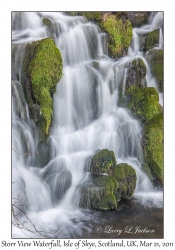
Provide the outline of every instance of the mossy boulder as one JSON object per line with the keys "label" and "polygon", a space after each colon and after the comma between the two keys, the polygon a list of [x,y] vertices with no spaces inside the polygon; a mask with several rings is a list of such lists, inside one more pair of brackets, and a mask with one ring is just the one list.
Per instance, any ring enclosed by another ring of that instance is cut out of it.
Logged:
{"label": "mossy boulder", "polygon": [[128,65],[128,69],[126,81],[126,89],[130,87],[131,86],[136,85],[140,87],[145,84],[146,68],[145,64],[142,59],[138,58],[139,59],[135,59]]}
{"label": "mossy boulder", "polygon": [[108,149],[103,149],[94,155],[91,160],[90,168],[90,172],[95,175],[104,175],[102,174],[112,175],[116,164],[116,160],[115,155],[113,151],[109,151]]}
{"label": "mossy boulder", "polygon": [[117,209],[117,201],[114,194],[118,186],[118,184],[115,178],[110,176],[94,176],[96,177],[92,177],[92,183],[87,185],[83,186],[81,191],[82,193],[80,201],[80,207],[85,208],[99,209],[102,210]]}
{"label": "mossy boulder", "polygon": [[153,87],[143,88],[136,86],[131,86],[131,87],[127,89],[126,93],[127,99],[127,106],[136,116],[139,119],[144,123],[151,119],[156,115],[162,112],[162,109],[160,105],[159,104],[159,98],[157,90],[154,88]]}
{"label": "mossy boulder", "polygon": [[108,13],[106,13],[102,16],[102,20],[100,24],[99,25],[103,32],[106,32],[109,36],[108,46],[109,54],[112,57],[120,57],[126,54],[126,52],[130,44],[132,37],[132,26],[130,21],[128,20],[123,20],[119,18],[115,15],[112,15]]}
{"label": "mossy boulder", "polygon": [[152,54],[151,59],[151,70],[154,77],[155,75],[158,85],[160,91],[163,92],[163,50],[157,50]]}
{"label": "mossy boulder", "polygon": [[26,45],[24,58],[22,68],[22,79],[21,79],[25,97],[29,106],[29,110],[32,120],[33,118],[40,129],[40,138],[43,138],[49,135],[49,130],[51,123],[52,116],[53,110],[53,103],[52,96],[56,90],[56,86],[62,76],[62,59],[61,54],[59,50],[55,45],[54,41],[50,38],[46,38],[38,41],[35,41]]}
{"label": "mossy boulder", "polygon": [[126,199],[127,199],[131,198],[135,190],[136,186],[136,179],[137,181],[136,173],[135,169],[134,169],[129,165],[125,163],[117,164],[114,170],[114,176],[118,183],[118,187],[115,191],[115,196],[117,200]]}
{"label": "mossy boulder", "polygon": [[146,38],[146,49],[147,51],[153,48],[157,45],[159,44],[159,30],[153,30],[152,32],[148,33],[148,34]]}
{"label": "mossy boulder", "polygon": [[129,19],[133,27],[139,27],[147,23],[148,21],[148,13],[146,12],[137,12],[129,11],[131,12],[127,12],[128,19]]}
{"label": "mossy boulder", "polygon": [[144,128],[143,145],[144,149],[145,161],[147,162],[152,174],[153,178],[155,178],[155,179],[157,183],[162,185],[163,183],[163,114],[159,114],[155,116],[152,119],[147,122]]}
{"label": "mossy boulder", "polygon": [[[99,209],[102,210],[117,209],[118,203],[121,199],[127,199],[131,198],[134,192],[136,185],[136,173],[134,169],[126,163],[122,163],[114,166],[111,171],[107,172],[111,175],[99,175],[99,171],[92,175],[92,182],[85,185],[81,188],[80,207],[85,208]],[[104,157],[101,163],[103,169],[104,163]],[[102,149],[97,155],[99,159],[99,153],[103,151]],[[100,162],[98,159],[98,165]],[[113,151],[108,151],[111,152]],[[113,159],[113,154],[112,157]]]}

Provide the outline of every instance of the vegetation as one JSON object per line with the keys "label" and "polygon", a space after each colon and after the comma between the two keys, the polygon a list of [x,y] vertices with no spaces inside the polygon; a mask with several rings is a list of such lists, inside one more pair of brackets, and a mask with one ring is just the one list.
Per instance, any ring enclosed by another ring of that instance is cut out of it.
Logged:
{"label": "vegetation", "polygon": [[158,45],[159,41],[159,31],[157,30],[153,30],[152,32],[148,33],[146,40],[146,50],[149,50],[153,48],[154,47],[156,46],[154,45]]}
{"label": "vegetation", "polygon": [[122,56],[125,50],[129,47],[132,37],[132,26],[130,21],[128,20],[117,19],[115,15],[106,15],[106,18],[103,18],[101,25],[102,30],[109,34],[109,52],[112,57],[118,57]]}
{"label": "vegetation", "polygon": [[159,114],[155,116],[152,119],[147,122],[144,128],[144,132],[143,143],[144,149],[145,159],[148,164],[152,174],[153,178],[156,178],[157,182],[162,185],[163,183],[163,114]]}
{"label": "vegetation", "polygon": [[114,168],[116,164],[116,161],[115,156],[113,151],[110,151],[106,149],[103,149],[92,157],[90,168],[90,172],[93,174],[98,175],[106,174],[111,175],[113,174]]}
{"label": "vegetation", "polygon": [[53,110],[53,103],[52,96],[56,90],[56,86],[58,82],[62,76],[62,61],[61,54],[59,50],[55,45],[53,40],[49,38],[46,39],[44,39],[27,44],[25,52],[24,60],[23,65],[23,71],[22,69],[23,74],[22,79],[24,90],[31,114],[33,116],[32,110],[34,104],[38,104],[40,107],[39,111],[40,117],[38,124],[41,130],[42,137],[49,135],[49,130],[51,122]]}
{"label": "vegetation", "polygon": [[126,93],[127,97],[127,105],[128,107],[137,117],[139,119],[144,123],[151,119],[152,118],[156,115],[162,112],[162,109],[160,105],[159,104],[159,98],[157,90],[154,88],[153,87],[143,88],[136,86],[131,86],[131,87],[127,89]]}
{"label": "vegetation", "polygon": [[160,91],[163,92],[163,50],[156,50],[153,54],[151,60],[151,66],[152,74],[156,77],[159,87]]}

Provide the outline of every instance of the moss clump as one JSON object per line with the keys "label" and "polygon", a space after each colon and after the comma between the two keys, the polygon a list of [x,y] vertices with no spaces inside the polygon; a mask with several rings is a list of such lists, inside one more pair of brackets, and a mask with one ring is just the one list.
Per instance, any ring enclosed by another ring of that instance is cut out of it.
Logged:
{"label": "moss clump", "polygon": [[135,169],[134,169],[129,165],[125,163],[117,164],[114,170],[114,176],[116,179],[118,183],[118,187],[115,192],[115,196],[117,200],[124,199],[129,199],[133,195],[136,185],[136,179],[137,181],[136,173]]}
{"label": "moss clump", "polygon": [[56,90],[56,86],[58,82],[62,76],[62,61],[61,54],[59,50],[55,45],[54,41],[48,38],[44,39],[27,44],[23,64],[23,74],[22,79],[24,90],[29,107],[29,111],[31,110],[34,104],[39,104],[40,108],[39,113],[40,111],[40,118],[38,122],[41,130],[42,137],[49,134],[49,130],[51,122],[53,106],[53,102],[52,97]]}
{"label": "moss clump", "polygon": [[114,168],[116,164],[116,160],[115,155],[113,151],[110,151],[106,149],[103,149],[92,157],[90,167],[90,171],[92,174],[99,175],[105,174],[112,175],[113,173]]}
{"label": "moss clump", "polygon": [[159,98],[158,93],[156,89],[152,87],[145,88],[141,88],[137,86],[131,86],[131,87],[127,89],[126,93],[128,100],[127,106],[138,118],[139,119],[144,123],[151,119],[152,118],[156,115],[162,112],[162,109],[160,105],[159,104]]}
{"label": "moss clump", "polygon": [[163,184],[163,114],[158,114],[148,121],[144,128],[144,134],[143,141],[144,149],[145,159],[148,164],[150,169],[153,176],[157,180],[159,184]]}
{"label": "moss clump", "polygon": [[129,20],[124,20],[116,18],[116,16],[114,15],[106,15],[106,18],[103,18],[100,26],[104,32],[108,33],[109,35],[109,42],[108,46],[110,55],[113,57],[118,57],[122,56],[124,51],[129,47],[132,37],[132,26]]}
{"label": "moss clump", "polygon": [[148,33],[146,40],[146,50],[149,50],[153,48],[154,47],[159,43],[159,31],[157,30],[153,30],[152,32]]}
{"label": "moss clump", "polygon": [[156,77],[159,87],[160,91],[163,92],[163,50],[156,50],[153,54],[151,60],[151,68],[152,74]]}

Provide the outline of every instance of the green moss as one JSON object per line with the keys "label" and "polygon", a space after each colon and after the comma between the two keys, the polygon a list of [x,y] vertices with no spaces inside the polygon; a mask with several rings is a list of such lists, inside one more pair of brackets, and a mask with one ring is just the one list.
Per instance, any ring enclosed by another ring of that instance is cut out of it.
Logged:
{"label": "green moss", "polygon": [[118,186],[118,184],[115,178],[110,176],[101,176],[93,178],[93,183],[98,186],[104,187],[105,188],[105,192],[106,194],[110,194],[110,193],[114,194],[115,191]]}
{"label": "green moss", "polygon": [[100,21],[101,19],[101,12],[82,12],[81,14],[87,18],[88,20],[93,21]]}
{"label": "green moss", "polygon": [[110,151],[106,149],[104,149],[102,150],[93,156],[91,160],[90,171],[92,174],[99,175],[105,174],[112,175],[113,173],[114,168],[116,164],[116,162],[115,155],[113,151]]}
{"label": "green moss", "polygon": [[117,209],[117,204],[115,196],[113,194],[110,194],[103,196],[99,204],[99,209],[106,210],[113,209]]}
{"label": "green moss", "polygon": [[152,32],[148,33],[146,40],[146,50],[149,50],[153,48],[154,47],[159,43],[159,30],[153,30]]}
{"label": "green moss", "polygon": [[52,117],[53,103],[52,96],[56,90],[56,86],[58,82],[62,76],[62,60],[61,55],[59,49],[55,45],[52,39],[47,38],[37,41],[30,43],[26,47],[25,55],[23,65],[23,71],[24,73],[22,78],[23,80],[23,86],[25,83],[25,93],[27,97],[27,100],[29,104],[29,111],[34,102],[40,105],[40,110],[41,116],[39,120],[39,125],[41,128],[42,136],[48,135]]}
{"label": "green moss", "polygon": [[152,174],[158,181],[159,183],[163,184],[163,114],[160,114],[155,116],[150,120],[148,121],[144,128],[144,149],[145,159],[148,164]]}
{"label": "green moss", "polygon": [[122,163],[115,166],[114,175],[118,183],[118,187],[119,188],[115,189],[115,196],[117,200],[124,199],[130,199],[133,194],[135,190],[137,177],[136,176],[136,171],[129,165],[125,163]]}
{"label": "green moss", "polygon": [[100,200],[99,207],[99,209],[107,210],[108,209],[116,209],[117,207],[117,203],[116,199],[114,195],[118,186],[117,180],[113,177],[109,176],[98,176],[100,177],[93,178],[93,183],[97,186],[103,188],[104,188],[104,192]]}
{"label": "green moss", "polygon": [[159,87],[160,91],[163,92],[163,50],[156,50],[153,54],[151,60],[151,66],[152,74],[156,77]]}
{"label": "green moss", "polygon": [[129,20],[126,20],[124,21],[120,19],[115,19],[117,18],[113,15],[108,15],[108,17],[104,19],[101,25],[102,30],[109,34],[109,43],[108,45],[110,54],[114,57],[122,56],[123,52],[123,50],[127,49],[129,47],[132,37],[132,26]]}
{"label": "green moss", "polygon": [[128,99],[128,103],[127,105],[130,110],[144,123],[152,118],[153,118],[153,116],[158,114],[162,112],[162,109],[160,105],[159,104],[159,98],[158,93],[156,89],[152,87],[145,88],[141,88],[137,86],[131,86],[131,87],[127,89],[126,94]]}

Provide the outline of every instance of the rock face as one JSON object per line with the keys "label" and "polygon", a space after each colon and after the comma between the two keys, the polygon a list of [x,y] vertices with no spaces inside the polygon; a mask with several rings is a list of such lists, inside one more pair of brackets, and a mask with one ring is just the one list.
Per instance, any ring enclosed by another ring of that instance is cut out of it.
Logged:
{"label": "rock face", "polygon": [[145,81],[146,71],[146,67],[142,59],[139,58],[134,60],[129,64],[128,69],[126,81],[126,89],[127,89],[131,86],[136,85],[140,87],[143,85],[144,85]]}
{"label": "rock face", "polygon": [[148,13],[146,12],[136,12],[130,11],[132,12],[127,12],[128,19],[129,19],[133,27],[139,27],[147,23],[148,21]]}
{"label": "rock face", "polygon": [[53,103],[52,96],[56,90],[56,86],[62,76],[62,60],[61,55],[59,49],[55,45],[53,40],[49,38],[36,41],[26,45],[23,63],[22,68],[22,75],[21,80],[24,92],[25,97],[29,107],[29,111],[31,118],[35,121],[36,125],[40,128],[40,138],[42,139],[48,136],[52,117]]}
{"label": "rock face", "polygon": [[155,183],[161,185],[163,184],[163,115],[159,114],[155,116],[152,119],[147,122],[144,128],[143,145],[144,149],[145,159],[148,164],[152,174]]}
{"label": "rock face", "polygon": [[117,209],[118,203],[121,199],[129,199],[133,195],[136,185],[136,172],[132,167],[125,163],[120,164],[116,165],[116,161],[115,156],[113,152],[106,149],[103,149],[92,157],[90,165],[90,170],[92,174],[92,182],[87,184],[82,187],[81,192],[80,207],[85,208],[89,208],[105,210],[112,209]]}
{"label": "rock face", "polygon": [[153,87],[143,88],[136,86],[131,86],[131,87],[127,89],[126,93],[127,97],[127,105],[130,110],[135,114],[138,119],[139,119],[144,123],[151,119],[156,115],[161,113],[162,111],[162,109],[160,105],[159,104],[159,99],[157,90],[154,88]]}

